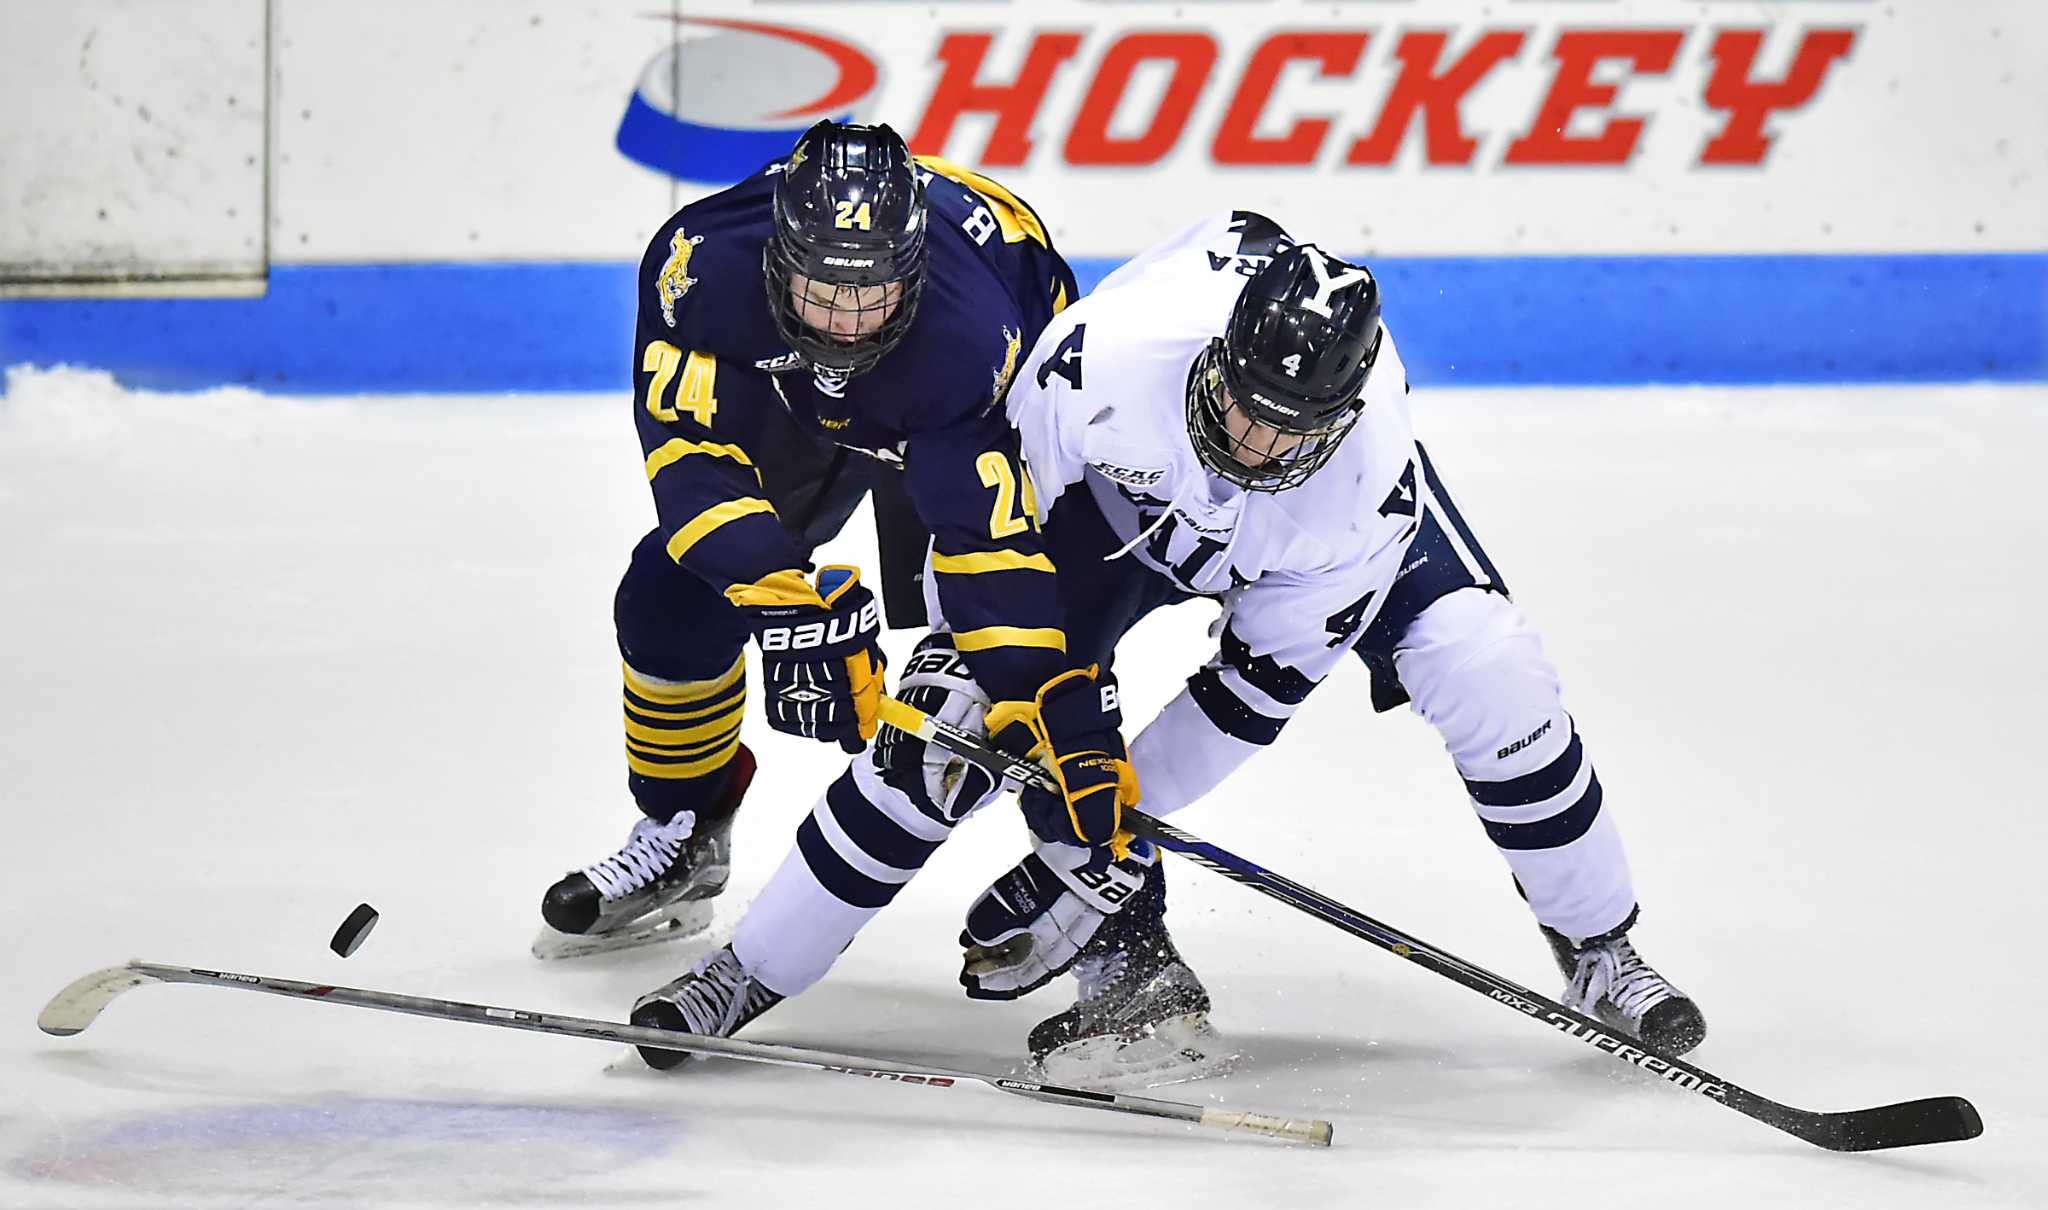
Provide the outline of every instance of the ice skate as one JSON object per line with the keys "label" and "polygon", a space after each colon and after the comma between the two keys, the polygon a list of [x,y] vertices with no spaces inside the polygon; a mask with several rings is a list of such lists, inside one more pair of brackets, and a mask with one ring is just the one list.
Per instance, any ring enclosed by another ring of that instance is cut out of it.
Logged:
{"label": "ice skate", "polygon": [[1578,945],[1546,925],[1541,928],[1568,983],[1560,998],[1563,1003],[1670,1055],[1683,1055],[1698,1046],[1706,1036],[1706,1023],[1697,1005],[1642,959],[1623,929]]}
{"label": "ice skate", "polygon": [[[726,1038],[783,999],[749,976],[728,944],[705,956],[686,974],[639,999],[630,1016],[631,1024]],[[643,1060],[658,1071],[674,1068],[690,1057],[687,1053],[636,1046]]]}
{"label": "ice skate", "polygon": [[1237,1057],[1209,1023],[1210,998],[1198,977],[1180,957],[1161,920],[1140,901],[1125,910],[1143,917],[1111,916],[1073,967],[1080,987],[1074,1006],[1035,1025],[1028,1038],[1036,1073],[1048,1082],[1111,1091],[1132,1090],[1198,1079],[1228,1071]]}
{"label": "ice skate", "polygon": [[743,744],[732,761],[725,795],[701,825],[697,813],[683,810],[665,824],[643,816],[619,851],[601,861],[565,876],[546,892],[541,909],[546,924],[534,941],[531,952],[540,959],[558,959],[612,951],[702,934],[713,921],[713,901],[724,889],[730,874],[730,837],[733,815],[754,773],[754,759]]}

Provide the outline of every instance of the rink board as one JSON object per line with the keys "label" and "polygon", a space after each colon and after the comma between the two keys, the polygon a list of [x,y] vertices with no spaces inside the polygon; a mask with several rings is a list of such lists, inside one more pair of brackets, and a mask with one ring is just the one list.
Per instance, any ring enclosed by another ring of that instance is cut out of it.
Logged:
{"label": "rink board", "polygon": [[[2048,376],[2048,254],[1979,255],[1488,258],[1384,258],[1372,262],[1387,290],[1387,316],[1416,384],[1470,386],[1931,381],[2038,381]],[[195,390],[233,384],[315,394],[626,390],[634,290],[630,263],[437,263],[276,266],[263,299],[0,301],[0,363],[73,364],[109,369],[128,386]],[[1076,263],[1084,287],[1100,279],[1117,262],[1098,258]]]}

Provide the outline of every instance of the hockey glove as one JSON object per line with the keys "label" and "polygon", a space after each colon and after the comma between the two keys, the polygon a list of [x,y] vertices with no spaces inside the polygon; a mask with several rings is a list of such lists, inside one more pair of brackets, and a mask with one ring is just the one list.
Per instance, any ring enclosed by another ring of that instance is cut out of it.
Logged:
{"label": "hockey glove", "polygon": [[[994,780],[982,767],[886,723],[880,728],[874,748],[875,761],[884,781],[918,802],[935,808],[949,820],[957,821],[980,805],[995,789]],[[933,633],[922,639],[900,675],[895,696],[928,715],[979,736],[984,735],[984,715],[991,701],[975,681],[948,633]]]}
{"label": "hockey glove", "polygon": [[1129,856],[1093,868],[1101,850],[1056,843],[1044,843],[978,897],[970,909],[960,942],[964,950],[960,981],[971,999],[1006,1000],[1021,997],[1070,969],[1105,920],[1143,887],[1147,869],[1157,861],[1157,849],[1140,839],[1131,846]]}
{"label": "hockey glove", "polygon": [[[1033,701],[999,702],[987,712],[987,730],[994,742],[1012,754],[1036,759],[1053,773],[1059,793],[1028,786],[1020,794],[1020,806],[1035,835],[1046,841],[1095,847],[1120,859],[1127,854],[1132,837],[1121,828],[1122,809],[1139,801],[1139,786],[1119,729],[1121,721],[1116,682],[1092,666],[1063,673],[1042,686]],[[1099,869],[1107,859],[1100,856],[1093,864]]]}
{"label": "hockey glove", "polygon": [[764,705],[769,723],[775,730],[839,744],[847,752],[859,752],[875,734],[886,660],[878,644],[881,617],[874,596],[860,582],[857,568],[830,565],[818,570],[815,590],[801,586],[808,599],[742,606],[759,646],[766,689]]}

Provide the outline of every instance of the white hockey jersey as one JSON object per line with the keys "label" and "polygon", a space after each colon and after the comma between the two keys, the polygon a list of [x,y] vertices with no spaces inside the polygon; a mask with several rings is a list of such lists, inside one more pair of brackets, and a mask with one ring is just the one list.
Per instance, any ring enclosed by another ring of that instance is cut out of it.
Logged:
{"label": "white hockey jersey", "polygon": [[1314,686],[1343,661],[1386,597],[1425,505],[1407,403],[1406,372],[1390,335],[1364,388],[1364,414],[1330,461],[1300,486],[1277,493],[1249,492],[1205,470],[1187,432],[1185,392],[1190,365],[1208,342],[1221,334],[1245,280],[1288,239],[1264,217],[1235,211],[1208,218],[1123,266],[1046,327],[1008,393],[1007,412],[1018,429],[1043,518],[1062,494],[1082,484],[1133,557],[1188,591],[1219,596],[1227,610],[1220,649],[1131,744],[1146,811],[1159,815],[1195,801],[1273,737]]}

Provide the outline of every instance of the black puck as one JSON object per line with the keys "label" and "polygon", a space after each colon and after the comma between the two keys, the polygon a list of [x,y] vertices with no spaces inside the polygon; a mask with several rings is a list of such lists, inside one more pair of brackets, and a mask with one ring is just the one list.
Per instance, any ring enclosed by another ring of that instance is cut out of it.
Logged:
{"label": "black puck", "polygon": [[358,905],[340,925],[330,942],[330,949],[339,956],[346,958],[358,950],[379,919],[379,914],[371,905],[364,903]]}

